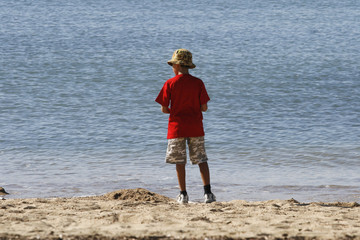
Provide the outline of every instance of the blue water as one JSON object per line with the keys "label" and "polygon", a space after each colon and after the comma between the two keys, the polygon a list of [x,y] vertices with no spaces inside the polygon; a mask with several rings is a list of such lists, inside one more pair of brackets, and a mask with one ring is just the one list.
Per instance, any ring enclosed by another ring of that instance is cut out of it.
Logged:
{"label": "blue water", "polygon": [[[360,2],[351,0],[339,1],[326,0],[312,1],[194,1],[171,2],[158,0],[150,1],[49,1],[12,0],[0,2],[0,186],[10,192],[9,198],[99,195],[117,189],[142,187],[173,198],[178,192],[174,166],[164,164],[168,115],[161,113],[159,105],[154,101],[164,82],[174,74],[166,62],[177,48],[191,49],[196,67],[191,73],[204,81],[211,99],[208,112],[204,114],[207,150],[214,192],[221,201],[236,199],[252,200],[285,199],[294,198],[300,201],[360,201]],[[198,167],[188,164],[187,182],[190,198],[196,201],[202,199],[202,187]]]}

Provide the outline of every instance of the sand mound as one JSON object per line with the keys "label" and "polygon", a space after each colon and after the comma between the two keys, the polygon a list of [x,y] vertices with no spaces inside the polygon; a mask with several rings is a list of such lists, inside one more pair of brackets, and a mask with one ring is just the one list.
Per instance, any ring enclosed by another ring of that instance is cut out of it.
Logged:
{"label": "sand mound", "polygon": [[315,204],[326,207],[334,207],[351,208],[360,207],[360,204],[356,202],[343,202],[327,203],[320,202],[318,203],[312,203]]}
{"label": "sand mound", "polygon": [[8,194],[3,187],[0,187],[0,195],[7,195]]}
{"label": "sand mound", "polygon": [[142,202],[169,202],[173,200],[165,196],[151,192],[145,189],[139,188],[136,189],[124,189],[115,191],[104,195],[104,197],[108,198],[109,199],[124,200]]}

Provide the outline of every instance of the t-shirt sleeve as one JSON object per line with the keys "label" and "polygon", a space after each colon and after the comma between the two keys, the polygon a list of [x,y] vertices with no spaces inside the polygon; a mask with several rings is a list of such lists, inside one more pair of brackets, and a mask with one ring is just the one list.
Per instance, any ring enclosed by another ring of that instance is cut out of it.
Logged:
{"label": "t-shirt sleeve", "polygon": [[170,102],[171,93],[170,92],[170,87],[167,81],[163,86],[163,87],[160,92],[155,101],[163,106],[164,106],[168,107]]}
{"label": "t-shirt sleeve", "polygon": [[210,99],[210,97],[209,97],[204,84],[202,81],[201,85],[200,100],[200,104],[202,105],[207,103]]}

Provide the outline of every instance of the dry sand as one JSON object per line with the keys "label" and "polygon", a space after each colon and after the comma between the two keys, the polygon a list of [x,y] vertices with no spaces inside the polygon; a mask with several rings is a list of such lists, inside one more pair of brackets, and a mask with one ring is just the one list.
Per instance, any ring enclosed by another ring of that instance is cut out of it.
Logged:
{"label": "dry sand", "polygon": [[181,205],[166,197],[148,191],[144,189],[127,189],[110,193],[103,196],[92,197],[30,199],[16,199],[0,200],[0,239],[130,239],[134,238],[153,239],[312,239],[360,239],[360,208],[358,203],[315,203],[303,204],[293,200],[275,200],[259,202],[248,202],[239,200],[227,202],[218,202],[209,204],[197,203],[192,203]]}

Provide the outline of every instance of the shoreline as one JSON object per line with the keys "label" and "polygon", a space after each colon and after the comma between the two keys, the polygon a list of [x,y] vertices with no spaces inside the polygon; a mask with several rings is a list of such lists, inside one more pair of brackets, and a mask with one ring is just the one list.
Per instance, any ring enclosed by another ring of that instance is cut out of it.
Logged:
{"label": "shoreline", "polygon": [[179,204],[173,199],[149,191],[145,189],[123,189],[99,196],[88,197],[12,199],[0,200],[0,240],[11,239],[132,239],[353,239],[360,240],[360,206],[357,202],[347,203],[343,202],[325,203],[321,202],[301,203],[293,199],[287,200],[274,200],[254,202],[235,200],[227,202],[217,202],[209,204],[199,203]]}
{"label": "shoreline", "polygon": [[[219,201],[227,202],[240,199],[251,202],[260,201],[265,201],[273,199],[281,200],[285,200],[293,198],[303,203],[314,202],[360,202],[360,190],[359,186],[342,186],[338,185],[316,186],[325,188],[312,191],[303,191],[305,186],[300,185],[296,186],[288,185],[289,186],[283,185],[281,186],[269,186],[265,187],[261,186],[251,187],[247,189],[234,186],[228,186],[225,190],[221,187],[215,186],[213,189]],[[100,196],[116,189],[120,186],[109,187],[104,190],[101,186],[97,186],[97,189],[79,191],[81,190],[73,191],[66,185],[56,188],[51,191],[36,189],[36,190],[27,191],[23,189],[14,188],[10,186],[5,186],[6,190],[10,190],[9,195],[0,193],[0,198],[13,199],[46,198],[68,198],[85,197]],[[172,187],[161,188],[153,187],[149,190],[171,198],[175,198],[178,192],[177,185]],[[199,202],[203,202],[202,186],[193,186],[189,187],[188,192],[191,201]],[[123,186],[127,189],[136,188],[140,185],[135,185]],[[289,188],[292,190],[278,190],[282,187]]]}

